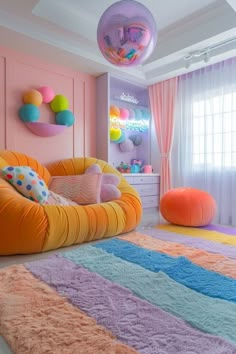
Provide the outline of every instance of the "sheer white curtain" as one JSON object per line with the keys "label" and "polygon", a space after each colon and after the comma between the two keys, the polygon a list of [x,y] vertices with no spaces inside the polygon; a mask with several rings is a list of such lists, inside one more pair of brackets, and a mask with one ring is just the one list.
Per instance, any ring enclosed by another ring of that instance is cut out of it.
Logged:
{"label": "sheer white curtain", "polygon": [[214,222],[227,225],[232,225],[236,226],[236,58],[233,58],[198,70],[179,77],[174,140],[172,154],[172,167],[173,187],[188,186],[198,188],[208,191],[215,199],[217,203],[217,214]]}

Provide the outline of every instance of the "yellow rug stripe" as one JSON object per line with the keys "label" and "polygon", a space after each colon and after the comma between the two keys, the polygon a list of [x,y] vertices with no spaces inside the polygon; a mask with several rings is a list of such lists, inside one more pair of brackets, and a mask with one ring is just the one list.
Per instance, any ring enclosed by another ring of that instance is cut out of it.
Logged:
{"label": "yellow rug stripe", "polygon": [[156,226],[156,228],[161,229],[165,231],[180,234],[183,236],[189,236],[197,238],[199,238],[216,242],[233,246],[236,246],[236,236],[232,236],[220,233],[220,232],[213,231],[196,228],[187,227],[172,225],[167,225],[161,224]]}

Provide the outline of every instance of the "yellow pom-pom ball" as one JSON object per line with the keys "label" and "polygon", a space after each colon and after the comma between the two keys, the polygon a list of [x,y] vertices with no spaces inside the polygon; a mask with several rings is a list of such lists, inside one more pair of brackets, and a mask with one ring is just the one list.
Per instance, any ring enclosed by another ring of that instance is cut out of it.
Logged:
{"label": "yellow pom-pom ball", "polygon": [[119,118],[120,114],[120,110],[117,106],[113,105],[111,105],[110,108],[110,117],[113,118]]}
{"label": "yellow pom-pom ball", "polygon": [[122,134],[122,132],[120,128],[111,128],[110,131],[110,140],[114,142],[117,140],[119,140]]}
{"label": "yellow pom-pom ball", "polygon": [[50,102],[50,106],[53,112],[58,112],[62,111],[67,110],[69,106],[69,102],[67,98],[64,96],[59,94],[54,97],[54,99]]}
{"label": "yellow pom-pom ball", "polygon": [[23,98],[23,102],[26,104],[32,104],[38,107],[39,106],[41,105],[43,100],[42,96],[40,92],[34,89],[32,89],[24,93]]}

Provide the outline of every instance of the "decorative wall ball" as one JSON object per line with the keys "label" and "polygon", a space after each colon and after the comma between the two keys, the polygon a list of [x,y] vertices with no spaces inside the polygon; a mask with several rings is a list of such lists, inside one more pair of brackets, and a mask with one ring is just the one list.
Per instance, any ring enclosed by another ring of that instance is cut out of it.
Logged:
{"label": "decorative wall ball", "polygon": [[113,118],[119,118],[120,114],[120,110],[119,107],[115,106],[116,105],[111,105],[110,108],[110,117]]}
{"label": "decorative wall ball", "polygon": [[52,111],[57,112],[63,111],[68,109],[69,105],[68,99],[63,95],[59,94],[54,97],[54,99],[50,102],[50,106],[52,110]]}
{"label": "decorative wall ball", "polygon": [[73,114],[70,110],[63,110],[65,111],[61,111],[57,113],[55,119],[57,124],[61,125],[72,126],[74,124],[75,118]]}
{"label": "decorative wall ball", "polygon": [[139,109],[135,109],[135,119],[138,120],[142,120],[143,119],[143,115],[141,110]]}
{"label": "decorative wall ball", "polygon": [[132,141],[130,139],[126,139],[126,140],[119,144],[119,147],[122,152],[130,152],[134,149],[134,145]]}
{"label": "decorative wall ball", "polygon": [[129,117],[129,110],[125,108],[120,108],[120,119],[125,120],[127,120]]}
{"label": "decorative wall ball", "polygon": [[101,17],[97,29],[97,40],[99,48],[106,60],[115,65],[120,66],[134,66],[140,64],[148,58],[152,52],[156,44],[157,38],[157,29],[155,21],[150,11],[142,4],[133,0],[121,0],[108,7]]}
{"label": "decorative wall ball", "polygon": [[43,86],[38,89],[38,90],[41,94],[42,95],[43,103],[49,103],[54,99],[55,95],[55,93],[53,89],[47,86]]}
{"label": "decorative wall ball", "polygon": [[[35,104],[31,103],[25,103],[18,111],[18,115],[20,119],[24,122],[26,127],[34,134],[40,136],[47,137],[54,136],[64,131],[65,128],[73,125],[75,120],[73,113],[67,109],[69,107],[69,103],[66,97],[60,94],[55,96],[54,90],[48,86],[42,86],[37,90],[30,90],[26,92],[23,97],[23,102],[35,102]],[[49,103],[51,109],[55,114],[55,118],[56,124],[52,124],[43,122],[38,122],[40,115],[40,111],[38,107],[41,103]]]}
{"label": "decorative wall ball", "polygon": [[23,102],[26,104],[32,104],[36,106],[40,106],[42,104],[43,100],[41,93],[38,90],[32,89],[24,93],[23,98]]}
{"label": "decorative wall ball", "polygon": [[150,118],[150,113],[147,109],[143,109],[141,110],[142,112],[142,116],[144,120],[149,120]]}
{"label": "decorative wall ball", "polygon": [[116,144],[119,144],[126,140],[126,136],[124,130],[121,130],[121,135],[119,139],[114,141]]}
{"label": "decorative wall ball", "polygon": [[39,119],[40,115],[40,111],[38,107],[36,105],[32,104],[25,104],[19,109],[18,114],[20,119],[24,122],[35,122]]}
{"label": "decorative wall ball", "polygon": [[129,117],[130,121],[131,119],[135,119],[135,111],[133,109],[129,109]]}
{"label": "decorative wall ball", "polygon": [[120,138],[122,134],[122,132],[120,128],[116,128],[112,127],[111,129],[110,127],[110,140],[114,142],[116,142],[119,138],[120,140]]}
{"label": "decorative wall ball", "polygon": [[129,138],[133,143],[135,146],[138,146],[142,144],[142,136],[138,134],[136,134],[129,137]]}

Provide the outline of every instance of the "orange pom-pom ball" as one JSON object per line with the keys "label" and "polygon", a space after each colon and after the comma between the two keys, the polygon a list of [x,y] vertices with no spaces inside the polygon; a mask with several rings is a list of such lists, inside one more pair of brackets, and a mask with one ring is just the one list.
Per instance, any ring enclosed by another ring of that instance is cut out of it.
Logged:
{"label": "orange pom-pom ball", "polygon": [[120,116],[120,111],[119,107],[115,106],[116,105],[111,105],[110,108],[110,117],[113,118],[119,118]]}
{"label": "orange pom-pom ball", "polygon": [[204,226],[210,224],[215,216],[216,210],[216,203],[213,197],[207,192],[193,188],[187,187],[185,188],[176,188],[169,191],[165,193],[162,197],[160,201],[160,211],[163,217],[169,222],[173,224],[192,227]]}
{"label": "orange pom-pom ball", "polygon": [[24,93],[23,98],[23,102],[26,104],[32,104],[36,106],[40,106],[42,103],[43,99],[42,95],[38,90],[32,89]]}

